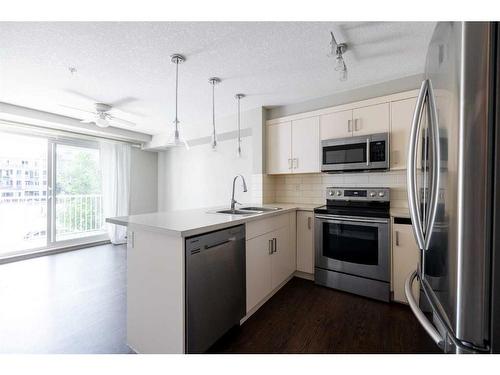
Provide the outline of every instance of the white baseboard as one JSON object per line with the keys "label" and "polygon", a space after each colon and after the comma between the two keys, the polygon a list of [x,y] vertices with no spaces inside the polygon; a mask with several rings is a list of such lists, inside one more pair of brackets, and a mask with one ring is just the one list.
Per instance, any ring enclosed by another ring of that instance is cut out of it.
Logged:
{"label": "white baseboard", "polygon": [[295,276],[300,278],[309,280],[314,281],[314,274],[312,274],[300,271],[295,271],[294,276]]}

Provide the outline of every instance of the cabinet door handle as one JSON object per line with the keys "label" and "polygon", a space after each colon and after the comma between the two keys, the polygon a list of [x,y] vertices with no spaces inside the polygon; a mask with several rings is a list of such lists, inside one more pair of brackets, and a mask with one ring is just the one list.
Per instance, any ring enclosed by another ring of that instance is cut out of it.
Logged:
{"label": "cabinet door handle", "polygon": [[292,160],[290,157],[288,160],[288,169],[292,169]]}
{"label": "cabinet door handle", "polygon": [[359,131],[360,127],[358,127],[358,120],[360,119],[355,119],[354,122],[354,131]]}
{"label": "cabinet door handle", "polygon": [[277,252],[277,239],[275,238],[273,239],[274,243],[274,252]]}
{"label": "cabinet door handle", "polygon": [[308,222],[307,226],[308,224],[308,229],[311,230],[312,228],[312,218],[310,217],[308,217]]}
{"label": "cabinet door handle", "polygon": [[347,122],[348,132],[349,132],[353,131],[351,130],[351,126],[352,120],[348,120]]}
{"label": "cabinet door handle", "polygon": [[273,253],[273,241],[271,238],[269,241],[268,247],[268,251],[270,255]]}
{"label": "cabinet door handle", "polygon": [[294,169],[298,168],[298,158],[294,158],[293,161],[293,167]]}
{"label": "cabinet door handle", "polygon": [[399,236],[399,232],[397,231],[395,231],[395,238],[396,246],[400,246]]}

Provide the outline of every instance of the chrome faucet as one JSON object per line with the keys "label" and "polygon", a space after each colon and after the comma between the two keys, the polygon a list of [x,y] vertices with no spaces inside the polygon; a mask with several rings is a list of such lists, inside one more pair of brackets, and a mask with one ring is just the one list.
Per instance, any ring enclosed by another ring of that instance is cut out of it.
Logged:
{"label": "chrome faucet", "polygon": [[241,204],[234,199],[235,191],[235,183],[238,177],[241,177],[243,185],[243,191],[246,192],[247,192],[247,187],[246,182],[243,176],[244,175],[239,174],[234,177],[232,187],[232,194],[230,210],[234,212],[235,210],[235,204]]}

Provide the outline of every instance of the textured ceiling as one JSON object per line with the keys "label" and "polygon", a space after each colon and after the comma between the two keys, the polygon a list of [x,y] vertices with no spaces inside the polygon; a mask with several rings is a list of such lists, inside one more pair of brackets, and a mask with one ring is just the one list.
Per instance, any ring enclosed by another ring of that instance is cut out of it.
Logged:
{"label": "textured ceiling", "polygon": [[[180,68],[179,118],[189,138],[210,134],[211,105],[211,89],[207,78],[218,75],[223,81],[216,88],[216,116],[232,115],[236,109],[234,95],[240,91],[248,96],[242,102],[242,109],[290,104],[354,88],[423,72],[426,49],[435,23],[402,22],[398,23],[374,22],[346,23],[324,22],[249,22],[127,23],[123,22],[87,23],[16,23],[0,22],[0,101],[36,108],[75,117],[81,114],[63,108],[58,105],[88,106],[92,103],[73,93],[77,92],[102,102],[123,101],[121,108],[135,115],[129,117],[118,111],[114,113],[139,124],[134,130],[155,134],[167,131],[172,124],[174,113],[174,65],[170,63],[169,54],[182,52],[188,59]],[[333,68],[334,59],[327,57],[330,30],[334,31],[339,42],[347,42],[349,46],[345,58],[349,71],[349,79],[342,83]],[[76,74],[69,73],[68,66],[76,66]]]}

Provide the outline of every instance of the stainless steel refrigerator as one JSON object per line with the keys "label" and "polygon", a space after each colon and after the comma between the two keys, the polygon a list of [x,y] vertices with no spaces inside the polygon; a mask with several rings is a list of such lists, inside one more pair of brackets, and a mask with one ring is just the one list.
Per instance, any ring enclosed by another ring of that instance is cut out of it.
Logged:
{"label": "stainless steel refrigerator", "polygon": [[[421,253],[420,262],[406,280],[405,291],[412,311],[433,340],[447,353],[500,353],[500,254],[499,250],[500,220],[500,136],[498,113],[499,107],[499,85],[498,24],[485,22],[439,22],[436,27],[427,51],[425,75],[417,102],[410,137],[407,165],[407,181],[408,201],[414,234]],[[420,295],[413,295],[412,283],[420,283]]]}

